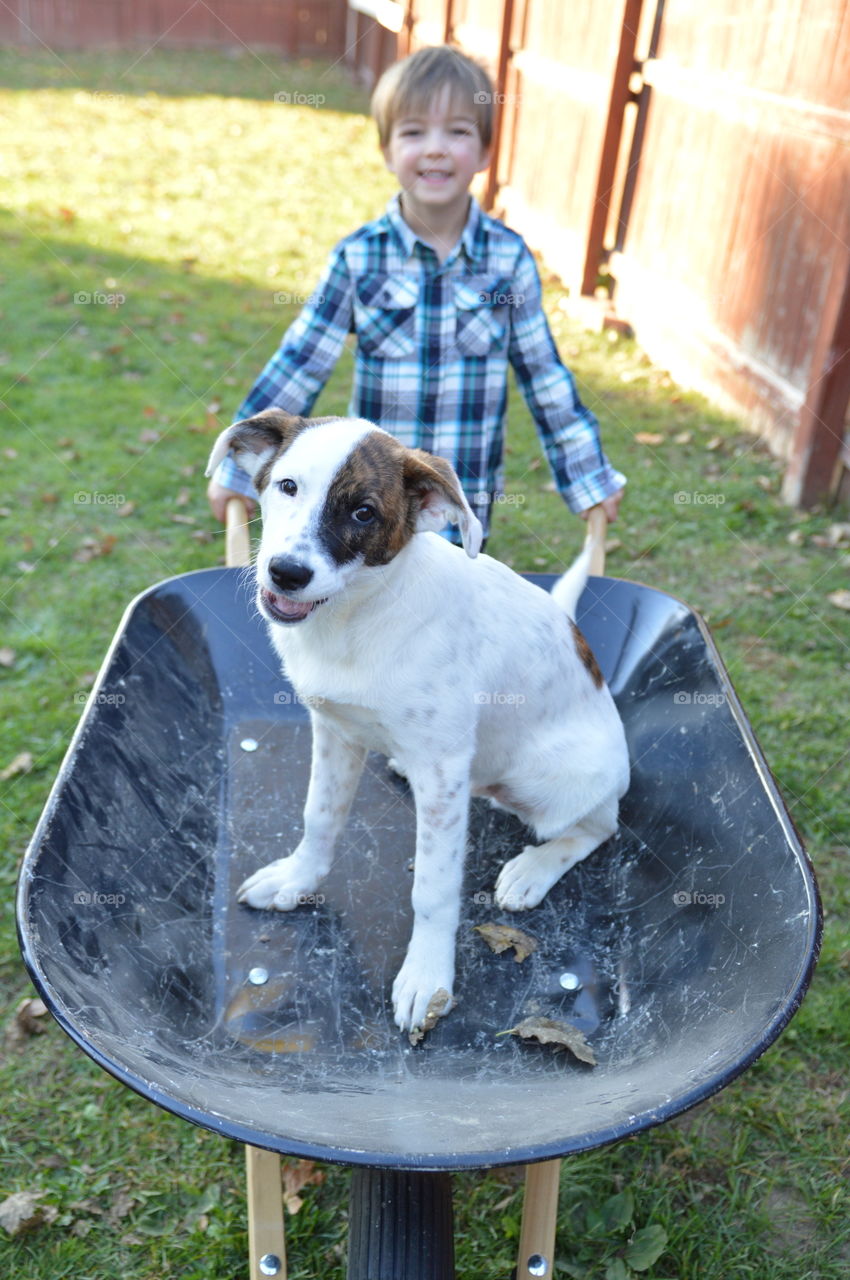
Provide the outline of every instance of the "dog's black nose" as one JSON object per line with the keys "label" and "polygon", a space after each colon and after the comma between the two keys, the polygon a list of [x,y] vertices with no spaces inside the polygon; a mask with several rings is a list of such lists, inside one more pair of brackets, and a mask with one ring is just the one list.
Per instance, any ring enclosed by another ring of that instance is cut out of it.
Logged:
{"label": "dog's black nose", "polygon": [[284,556],[276,556],[271,559],[268,566],[269,576],[276,587],[283,592],[293,592],[307,586],[313,577],[313,570],[307,566],[291,558]]}

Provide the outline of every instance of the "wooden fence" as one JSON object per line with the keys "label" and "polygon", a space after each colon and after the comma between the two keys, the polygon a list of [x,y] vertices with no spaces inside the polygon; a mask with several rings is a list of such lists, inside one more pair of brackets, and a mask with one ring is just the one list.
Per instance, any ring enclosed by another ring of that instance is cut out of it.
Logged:
{"label": "wooden fence", "polygon": [[0,43],[60,49],[144,44],[159,47],[232,47],[241,45],[272,48],[288,56],[341,57],[346,46],[347,0],[2,0],[0,7]]}
{"label": "wooden fence", "polygon": [[[378,0],[350,0],[360,12],[346,58],[367,80],[395,57],[423,44],[451,40],[488,64],[498,87],[498,131],[488,202],[525,235],[569,287],[574,302],[595,298],[600,270],[610,279],[617,315],[631,323],[647,352],[677,378],[738,413],[787,461],[784,491],[789,502],[811,504],[849,486],[850,452],[845,440],[850,389],[850,0],[761,0],[743,8],[738,0],[518,0],[410,0],[387,7]],[[360,51],[382,8],[394,32],[378,59],[366,64]]]}

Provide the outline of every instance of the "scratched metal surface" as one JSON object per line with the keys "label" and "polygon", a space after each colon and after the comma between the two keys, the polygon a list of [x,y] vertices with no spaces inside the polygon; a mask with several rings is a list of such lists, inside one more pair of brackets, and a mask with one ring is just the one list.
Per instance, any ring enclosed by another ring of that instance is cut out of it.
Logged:
{"label": "scratched metal surface", "polygon": [[[457,1007],[414,1049],[393,1025],[388,995],[409,935],[414,819],[410,793],[379,756],[371,756],[334,867],[315,900],[284,916],[238,906],[233,891],[248,872],[295,847],[309,770],[310,722],[280,672],[239,570],[208,570],[161,583],[129,606],[25,860],[19,890],[19,930],[27,966],[62,1026],[97,1061],[143,1095],[197,1123],[284,1152],[359,1163],[449,1168],[540,1159],[605,1143],[668,1118],[719,1089],[765,1050],[795,1010],[809,979],[819,936],[819,907],[812,873],[707,633],[695,613],[663,593],[619,580],[591,579],[578,618],[622,708],[634,771],[618,836],[567,875],[538,908],[517,918],[494,907],[491,893],[498,869],[528,838],[520,822],[474,801],[458,951]],[[532,1013],[566,1019],[583,1030],[599,1061],[584,1067],[566,1053],[498,1034]],[[472,926],[491,921],[516,924],[539,941],[524,963],[492,954]],[[257,986],[248,976],[260,968],[268,978]]]}

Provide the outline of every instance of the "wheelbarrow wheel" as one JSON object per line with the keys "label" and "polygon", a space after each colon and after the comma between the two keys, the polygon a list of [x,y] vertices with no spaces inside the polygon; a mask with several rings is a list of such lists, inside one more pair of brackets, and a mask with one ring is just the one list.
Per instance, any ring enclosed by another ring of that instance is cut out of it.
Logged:
{"label": "wheelbarrow wheel", "polygon": [[454,1280],[452,1182],[449,1173],[429,1173],[364,1167],[355,1169],[352,1174],[349,1214],[349,1252],[347,1280]]}

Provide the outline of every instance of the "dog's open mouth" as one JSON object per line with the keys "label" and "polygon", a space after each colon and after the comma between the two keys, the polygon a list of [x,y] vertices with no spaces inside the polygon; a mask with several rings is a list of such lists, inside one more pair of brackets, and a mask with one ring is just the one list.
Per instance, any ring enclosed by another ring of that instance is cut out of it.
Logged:
{"label": "dog's open mouth", "polygon": [[304,619],[321,604],[325,603],[324,599],[316,601],[295,601],[284,595],[275,593],[263,588],[260,593],[262,605],[269,616],[277,621],[289,624],[298,622]]}

